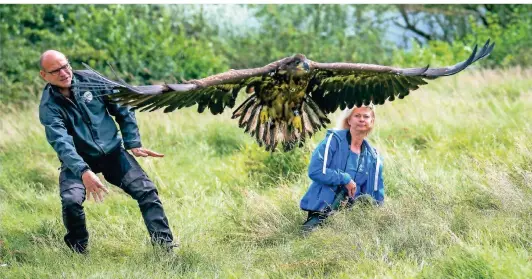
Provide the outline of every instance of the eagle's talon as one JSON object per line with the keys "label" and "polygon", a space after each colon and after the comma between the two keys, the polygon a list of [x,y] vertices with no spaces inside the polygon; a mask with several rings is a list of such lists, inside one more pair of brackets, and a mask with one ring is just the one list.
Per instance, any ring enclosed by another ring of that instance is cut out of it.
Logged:
{"label": "eagle's talon", "polygon": [[301,118],[299,115],[297,115],[293,118],[292,122],[292,126],[300,132],[302,132],[302,127],[303,129],[302,125]]}
{"label": "eagle's talon", "polygon": [[269,116],[268,118],[268,112],[266,108],[263,108],[260,113],[260,116],[259,117],[260,123],[266,123],[269,119],[268,120]]}

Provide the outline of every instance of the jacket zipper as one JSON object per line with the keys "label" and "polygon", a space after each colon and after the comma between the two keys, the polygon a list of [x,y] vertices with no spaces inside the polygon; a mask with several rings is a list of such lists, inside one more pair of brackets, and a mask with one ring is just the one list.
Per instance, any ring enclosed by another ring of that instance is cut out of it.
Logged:
{"label": "jacket zipper", "polygon": [[[106,155],[105,151],[103,149],[95,140],[93,132],[91,126],[92,122],[91,122],[89,117],[84,110],[81,105],[79,105],[75,104],[72,100],[63,96],[63,98],[69,101],[74,107],[79,110],[82,116],[83,120],[83,121],[87,126],[91,135],[91,137],[96,146],[98,146],[99,150],[101,151],[103,155]],[[75,99],[78,99],[74,92],[72,91],[71,93],[73,94]],[[86,117],[87,121],[85,121],[85,119]]]}

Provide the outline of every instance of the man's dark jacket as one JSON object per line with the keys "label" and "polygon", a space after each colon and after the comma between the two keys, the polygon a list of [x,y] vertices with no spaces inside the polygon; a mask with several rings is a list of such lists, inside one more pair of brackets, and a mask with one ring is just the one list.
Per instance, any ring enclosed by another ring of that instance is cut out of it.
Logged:
{"label": "man's dark jacket", "polygon": [[[81,92],[77,90],[71,90],[71,98],[64,97],[56,86],[48,84],[44,88],[39,108],[39,114],[40,122],[44,125],[47,140],[57,153],[63,167],[67,167],[77,176],[81,178],[82,173],[90,168],[88,162],[96,161],[100,157],[109,153],[119,147],[123,137],[124,148],[129,149],[142,146],[134,112],[127,107],[112,103],[102,95],[110,92],[102,90],[97,90]],[[88,72],[83,71],[74,71],[72,80],[73,84],[82,81],[87,81]],[[111,115],[115,117],[116,122],[120,125],[121,137]]]}

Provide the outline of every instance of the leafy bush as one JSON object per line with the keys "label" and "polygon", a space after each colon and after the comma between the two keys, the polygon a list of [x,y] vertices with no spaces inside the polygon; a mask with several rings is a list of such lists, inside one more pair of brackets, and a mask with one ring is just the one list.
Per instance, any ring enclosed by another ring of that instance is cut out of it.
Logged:
{"label": "leafy bush", "polygon": [[509,22],[504,22],[502,16],[494,13],[487,13],[488,28],[476,22],[473,17],[469,18],[472,32],[461,39],[457,40],[452,43],[445,41],[434,40],[428,42],[427,46],[421,46],[412,39],[412,49],[408,51],[396,48],[394,51],[393,60],[394,65],[417,67],[423,66],[428,64],[433,67],[452,65],[466,59],[471,53],[473,44],[478,44],[480,48],[488,38],[497,43],[491,55],[479,64],[474,65],[474,67],[521,66],[528,66],[532,65],[532,53],[531,49],[532,43],[532,18],[532,9],[526,5],[522,5],[515,13],[515,17]]}
{"label": "leafy bush", "polygon": [[40,53],[47,49],[56,49],[66,54],[75,69],[83,68],[81,61],[107,74],[111,74],[108,63],[114,66],[122,78],[133,83],[155,83],[163,81],[177,81],[202,77],[226,70],[225,59],[216,55],[216,40],[202,36],[194,37],[187,36],[184,26],[178,22],[185,21],[179,10],[172,10],[163,6],[135,5],[2,5],[0,9],[0,29],[1,43],[0,78],[4,86],[0,98],[2,102],[13,102],[20,103],[29,99],[35,99],[42,89],[43,82],[38,82],[38,63]]}

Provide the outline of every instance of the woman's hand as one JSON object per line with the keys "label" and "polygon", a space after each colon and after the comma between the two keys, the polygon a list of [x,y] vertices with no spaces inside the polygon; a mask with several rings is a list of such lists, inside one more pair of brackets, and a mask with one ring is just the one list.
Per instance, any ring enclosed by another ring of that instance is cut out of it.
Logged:
{"label": "woman's hand", "polygon": [[348,196],[352,198],[354,198],[354,197],[356,190],[356,183],[352,180],[350,180],[350,182],[343,186],[347,189],[348,193]]}

